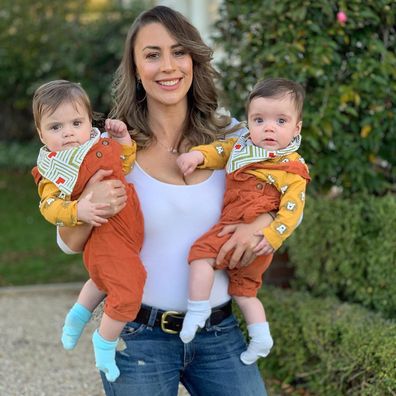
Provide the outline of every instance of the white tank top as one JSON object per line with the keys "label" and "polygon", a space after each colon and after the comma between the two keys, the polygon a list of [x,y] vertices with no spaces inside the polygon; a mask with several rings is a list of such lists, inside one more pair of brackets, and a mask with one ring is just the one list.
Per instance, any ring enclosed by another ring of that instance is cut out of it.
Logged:
{"label": "white tank top", "polygon": [[[187,260],[189,250],[193,242],[217,222],[220,216],[225,186],[225,171],[216,169],[209,178],[202,183],[191,185],[175,185],[162,182],[150,176],[135,162],[133,169],[126,178],[128,182],[133,183],[140,201],[144,218],[144,241],[142,250],[140,255],[147,272],[147,278],[144,290],[143,303],[152,306],[165,310],[186,310],[188,295],[188,284],[189,266]],[[215,271],[215,280],[210,299],[212,307],[223,304],[230,299],[227,291],[228,287],[228,277],[224,271]]]}

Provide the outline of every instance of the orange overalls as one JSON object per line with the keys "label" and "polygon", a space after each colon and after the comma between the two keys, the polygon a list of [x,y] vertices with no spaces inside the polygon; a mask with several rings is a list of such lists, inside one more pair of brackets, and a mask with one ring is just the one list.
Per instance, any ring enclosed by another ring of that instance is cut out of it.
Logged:
{"label": "orange overalls", "polygon": [[[188,261],[206,258],[215,258],[223,244],[230,238],[229,234],[219,238],[218,234],[226,224],[250,223],[263,213],[279,210],[280,192],[273,186],[246,172],[256,168],[269,169],[275,169],[297,174],[308,180],[310,179],[305,165],[298,161],[293,161],[268,165],[265,161],[247,165],[227,175],[225,192],[222,213],[219,222],[195,242],[190,251]],[[228,269],[229,261],[233,252],[229,252],[222,264],[214,267],[216,269],[226,269],[230,279],[229,290],[230,295],[251,297],[255,296],[262,283],[262,275],[269,266],[274,255],[258,256],[252,263],[245,267]]]}
{"label": "orange overalls", "polygon": [[[137,195],[133,186],[126,182],[122,169],[120,158],[121,152],[121,147],[118,143],[106,138],[101,138],[90,150],[86,155],[79,169],[78,178],[70,199],[74,200],[79,197],[90,178],[100,169],[112,169],[113,173],[107,178],[120,180],[125,184],[127,195],[127,204],[119,213],[109,218],[107,223],[93,229],[85,245],[83,253],[83,260],[91,278],[100,290],[107,294],[104,311],[112,319],[120,321],[130,321],[134,319],[140,308],[146,276],[146,271],[139,257],[143,241],[144,231],[143,217]],[[37,184],[41,178],[36,166],[32,172]]]}

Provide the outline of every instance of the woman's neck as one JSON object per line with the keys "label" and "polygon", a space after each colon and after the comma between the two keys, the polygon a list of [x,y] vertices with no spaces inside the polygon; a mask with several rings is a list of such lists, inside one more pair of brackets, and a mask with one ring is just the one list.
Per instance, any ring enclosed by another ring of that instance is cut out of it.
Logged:
{"label": "woman's neck", "polygon": [[176,143],[182,135],[185,121],[187,114],[187,103],[181,103],[176,106],[149,106],[148,111],[149,116],[148,119],[149,125],[153,134],[159,139],[165,139],[167,143],[172,145]]}

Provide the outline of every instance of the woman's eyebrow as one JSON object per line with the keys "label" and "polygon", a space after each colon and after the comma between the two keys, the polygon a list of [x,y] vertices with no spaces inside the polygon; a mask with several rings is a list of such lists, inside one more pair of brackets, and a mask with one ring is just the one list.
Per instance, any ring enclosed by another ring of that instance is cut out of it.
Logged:
{"label": "woman's eyebrow", "polygon": [[[154,45],[149,45],[145,46],[142,50],[143,51],[148,49],[151,50],[160,50],[161,48],[161,47]],[[178,47],[182,47],[182,45],[178,43],[177,43],[173,45],[169,48],[173,49]]]}

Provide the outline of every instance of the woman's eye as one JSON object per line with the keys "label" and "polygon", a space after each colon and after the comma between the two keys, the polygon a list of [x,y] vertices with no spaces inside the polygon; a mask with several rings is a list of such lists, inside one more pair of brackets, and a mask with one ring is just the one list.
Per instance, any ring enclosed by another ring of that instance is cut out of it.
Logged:
{"label": "woman's eye", "polygon": [[159,54],[157,53],[148,53],[146,56],[147,59],[155,59],[159,57]]}
{"label": "woman's eye", "polygon": [[174,52],[175,56],[180,57],[185,55],[186,54],[186,50],[182,49],[179,49]]}

